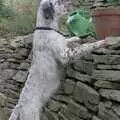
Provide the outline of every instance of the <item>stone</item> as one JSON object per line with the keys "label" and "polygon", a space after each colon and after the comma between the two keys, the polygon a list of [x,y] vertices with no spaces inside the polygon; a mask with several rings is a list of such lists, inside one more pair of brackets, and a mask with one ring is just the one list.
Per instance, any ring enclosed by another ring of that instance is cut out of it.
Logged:
{"label": "stone", "polygon": [[115,50],[104,48],[100,48],[95,50],[92,52],[92,53],[96,55],[119,55],[120,51],[120,50]]}
{"label": "stone", "polygon": [[97,90],[95,90],[91,87],[83,83],[79,82],[78,82],[75,88],[73,96],[74,96],[74,99],[81,103],[84,103],[86,107],[93,111],[97,111],[97,106],[99,103],[100,97],[98,93],[95,91]]}
{"label": "stone", "polygon": [[92,120],[102,120],[96,116],[94,116],[93,115]]}
{"label": "stone", "polygon": [[30,34],[24,37],[24,44],[26,48],[31,49],[32,48],[33,38],[33,34]]}
{"label": "stone", "polygon": [[120,82],[120,76],[119,78],[120,72],[120,71],[108,70],[94,70],[92,76],[91,75],[92,79],[98,80],[102,80],[101,81],[103,80],[106,81],[119,82]]}
{"label": "stone", "polygon": [[45,110],[44,114],[48,119],[49,120],[58,120],[58,118],[56,114],[45,108]]}
{"label": "stone", "polygon": [[0,120],[8,120],[6,114],[4,113],[6,113],[4,109],[2,108],[0,108]]}
{"label": "stone", "polygon": [[120,48],[120,43],[118,44],[116,44],[109,47],[109,49],[115,50],[119,50]]}
{"label": "stone", "polygon": [[5,89],[5,93],[7,97],[9,97],[13,99],[18,99],[19,97],[19,93],[15,91],[7,89]]}
{"label": "stone", "polygon": [[52,96],[52,99],[59,101],[63,103],[68,103],[71,99],[71,97],[63,95],[54,95],[56,96]]}
{"label": "stone", "polygon": [[112,106],[112,110],[120,117],[120,104],[115,104]]}
{"label": "stone", "polygon": [[104,102],[105,108],[111,109],[109,108],[112,108],[112,102],[110,101],[106,101]]}
{"label": "stone", "polygon": [[19,64],[13,63],[9,63],[9,68],[16,70],[18,70],[19,66]]}
{"label": "stone", "polygon": [[116,44],[116,45],[120,43],[120,37],[110,37],[112,36],[106,38],[107,42],[108,45],[112,45]]}
{"label": "stone", "polygon": [[14,59],[16,58],[8,58],[7,61],[13,63],[20,64],[21,61],[19,60]]}
{"label": "stone", "polygon": [[13,110],[16,104],[14,104],[9,102],[9,104],[7,101],[6,107],[12,110],[12,108]]}
{"label": "stone", "polygon": [[47,106],[49,110],[50,108],[50,110],[55,112],[59,111],[59,110],[62,106],[62,104],[60,102],[52,100],[51,100],[47,103],[49,104]]}
{"label": "stone", "polygon": [[99,80],[95,82],[94,85],[96,88],[104,88],[109,89],[120,90],[120,83],[114,83],[109,81],[105,81]]}
{"label": "stone", "polygon": [[19,92],[18,88],[19,87],[12,84],[7,83],[5,86],[5,89],[13,90],[14,91]]}
{"label": "stone", "polygon": [[120,102],[120,90],[116,90],[108,89],[100,89],[99,93],[100,93],[101,96],[110,100],[117,101],[115,102]]}
{"label": "stone", "polygon": [[0,76],[0,85],[2,85],[3,84],[5,80],[4,81],[4,77]]}
{"label": "stone", "polygon": [[4,79],[0,81],[0,92],[3,93],[5,92],[5,88],[6,82]]}
{"label": "stone", "polygon": [[4,107],[6,103],[7,98],[4,94],[0,93],[0,107]]}
{"label": "stone", "polygon": [[105,48],[100,48],[95,50],[91,53],[98,55],[102,55],[109,54],[111,53],[109,52],[114,50],[109,50]]}
{"label": "stone", "polygon": [[63,115],[64,114],[60,112],[58,113],[59,119],[60,120],[69,120]]}
{"label": "stone", "polygon": [[[97,41],[96,38],[95,38],[92,36],[86,36],[85,38],[81,38],[82,40],[81,39],[82,43],[82,44],[87,43],[92,43]],[[90,4],[88,3],[93,3],[93,0],[84,0],[86,1],[82,4],[87,3]]]}
{"label": "stone", "polygon": [[67,119],[68,120],[82,120],[84,119],[80,118],[77,116],[66,110],[66,113],[65,111],[64,115]]}
{"label": "stone", "polygon": [[93,55],[94,62],[97,63],[103,64],[107,64],[111,65],[112,64],[113,65],[120,64],[120,56],[118,55]]}
{"label": "stone", "polygon": [[21,63],[21,64],[19,68],[21,70],[28,70],[28,69],[30,66],[30,64],[26,62],[25,62]]}
{"label": "stone", "polygon": [[20,48],[15,51],[16,53],[14,57],[19,60],[20,58],[20,60],[24,59],[28,57],[29,53],[28,49],[24,48]]}
{"label": "stone", "polygon": [[9,41],[4,38],[0,38],[1,44],[0,44],[3,48],[4,45],[8,45],[9,43]]}
{"label": "stone", "polygon": [[93,4],[95,5],[92,7],[102,7],[103,5],[103,3],[102,2],[98,2]]}
{"label": "stone", "polygon": [[97,69],[104,70],[120,70],[120,65],[108,65],[102,64],[98,64],[97,67]]}
{"label": "stone", "polygon": [[11,48],[15,49],[20,47],[24,47],[23,38],[25,37],[21,36],[19,36],[15,38],[10,41],[10,44]]}
{"label": "stone", "polygon": [[81,118],[86,119],[90,119],[91,117],[91,116],[88,111],[88,109],[81,105],[74,102],[75,101],[70,101],[67,107],[67,110],[71,112],[72,114],[76,115]]}
{"label": "stone", "polygon": [[[13,56],[11,55],[13,54],[8,53],[4,54],[5,53],[1,53],[0,56],[0,60],[5,60],[4,61],[7,59]],[[1,62],[3,61],[0,61]]]}
{"label": "stone", "polygon": [[94,63],[90,61],[81,60],[74,63],[74,68],[79,71],[87,74],[91,75],[94,68]]}
{"label": "stone", "polygon": [[93,56],[90,52],[89,54],[86,55],[86,54],[82,57],[83,59],[89,61],[93,61]]}
{"label": "stone", "polygon": [[[63,113],[67,110],[67,105],[69,104],[63,104],[63,105],[60,110],[60,111],[58,112]],[[69,103],[69,102],[68,101],[68,103]]]}
{"label": "stone", "polygon": [[75,86],[75,83],[71,80],[67,79],[66,81],[65,79],[64,88],[64,92],[67,94],[72,94]]}
{"label": "stone", "polygon": [[17,99],[12,99],[14,98],[7,97],[8,104],[9,103],[11,103],[14,107],[18,101]]}
{"label": "stone", "polygon": [[0,119],[1,120],[8,120],[10,115],[11,115],[12,110],[6,107],[4,107],[3,112],[4,112],[3,117],[5,119]]}
{"label": "stone", "polygon": [[10,69],[3,69],[5,70],[1,70],[0,73],[4,79],[8,79],[12,78],[12,75],[13,77],[16,73],[16,70]]}
{"label": "stone", "polygon": [[48,118],[44,115],[42,115],[40,119],[41,120],[48,120]]}
{"label": "stone", "polygon": [[76,6],[80,6],[80,4],[81,4],[79,0],[73,0],[75,1],[72,0],[72,5],[78,7]]}
{"label": "stone", "polygon": [[62,120],[83,120],[83,119],[79,117],[75,114],[71,112],[66,108],[64,108],[64,111],[63,109],[60,113],[59,111],[60,115],[60,118],[62,118]]}
{"label": "stone", "polygon": [[27,78],[28,72],[24,71],[18,71],[14,77],[11,79],[18,81],[16,82],[24,83],[25,82]]}
{"label": "stone", "polygon": [[99,105],[99,109],[98,114],[99,118],[103,120],[119,120],[119,117],[110,109],[105,108],[104,102],[103,104],[102,101]]}
{"label": "stone", "polygon": [[72,78],[79,81],[84,82],[90,83],[91,81],[91,79],[89,75],[80,73],[81,72],[76,71],[72,69],[68,69],[67,72],[68,78]]}
{"label": "stone", "polygon": [[119,49],[120,47],[120,37],[108,37],[106,38],[107,42],[107,43],[110,49]]}
{"label": "stone", "polygon": [[11,63],[7,62],[2,62],[4,63],[0,64],[0,70],[4,71],[2,70],[7,69],[9,68],[9,64]]}
{"label": "stone", "polygon": [[65,83],[64,79],[63,82],[61,79],[60,83],[61,82],[58,89],[57,88],[57,93],[56,91],[55,95],[65,95],[64,88],[64,81]]}
{"label": "stone", "polygon": [[26,62],[31,63],[33,56],[32,50],[31,50],[26,61]]}

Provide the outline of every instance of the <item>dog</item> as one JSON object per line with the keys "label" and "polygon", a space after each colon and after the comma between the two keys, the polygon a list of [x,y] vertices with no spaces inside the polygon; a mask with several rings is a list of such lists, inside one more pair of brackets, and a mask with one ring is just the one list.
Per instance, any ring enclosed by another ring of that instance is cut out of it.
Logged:
{"label": "dog", "polygon": [[24,87],[21,92],[19,100],[12,113],[9,119],[10,120],[40,120],[40,119],[42,108],[52,95],[54,93],[55,93],[58,88],[60,84],[60,80],[65,76],[65,69],[66,65],[76,61],[77,60],[82,56],[87,53],[97,48],[102,47],[105,45],[105,40],[103,40],[93,43],[80,45],[79,47],[73,48],[72,49],[67,46],[68,42],[79,40],[79,38],[77,37],[66,39],[60,31],[59,33],[58,21],[59,23],[59,17],[66,12],[64,5],[65,4],[63,0],[41,0],[39,4],[37,15],[36,28],[34,35],[33,46],[33,57],[30,70],[29,69],[29,74]]}

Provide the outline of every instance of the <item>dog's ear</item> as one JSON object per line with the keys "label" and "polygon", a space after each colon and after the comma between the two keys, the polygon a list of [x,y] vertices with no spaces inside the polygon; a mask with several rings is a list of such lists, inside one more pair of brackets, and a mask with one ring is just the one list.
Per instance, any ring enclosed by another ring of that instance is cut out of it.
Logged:
{"label": "dog's ear", "polygon": [[42,5],[42,8],[45,20],[46,19],[54,19],[54,14],[55,12],[54,7],[52,3],[53,2],[48,1],[46,2]]}

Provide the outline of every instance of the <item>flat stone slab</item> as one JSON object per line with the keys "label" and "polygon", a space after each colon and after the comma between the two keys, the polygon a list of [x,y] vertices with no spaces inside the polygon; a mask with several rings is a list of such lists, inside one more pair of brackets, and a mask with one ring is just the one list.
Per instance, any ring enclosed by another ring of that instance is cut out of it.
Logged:
{"label": "flat stone slab", "polygon": [[91,75],[92,72],[94,68],[94,63],[90,61],[80,60],[81,61],[77,61],[74,65],[74,68],[79,71],[82,72],[87,73],[85,74]]}
{"label": "flat stone slab", "polygon": [[18,82],[24,83],[25,82],[27,78],[28,72],[24,71],[21,71],[17,72],[15,76],[12,78]]}
{"label": "flat stone slab", "polygon": [[108,81],[99,80],[95,82],[94,85],[96,88],[105,88],[109,89],[120,90],[120,83],[116,83]]}
{"label": "flat stone slab", "polygon": [[91,87],[83,83],[79,82],[78,82],[75,88],[74,95],[73,95],[75,100],[79,101],[80,102],[85,104],[85,106],[86,106],[90,109],[94,111],[98,110],[97,109],[97,105],[99,104],[99,94],[95,91],[97,90],[95,90]]}
{"label": "flat stone slab", "polygon": [[80,73],[81,72],[76,71],[72,69],[68,69],[67,72],[68,77],[71,78],[72,78],[79,81],[86,82],[90,83],[91,81],[91,79],[89,75]]}
{"label": "flat stone slab", "polygon": [[73,101],[70,101],[67,108],[68,110],[69,111],[74,114],[81,118],[86,119],[92,118],[91,117],[90,113],[89,115],[88,109],[83,106],[78,104]]}
{"label": "flat stone slab", "polygon": [[120,71],[108,70],[94,70],[92,75],[92,79],[99,80],[112,81],[116,82],[120,82]]}
{"label": "flat stone slab", "polygon": [[120,55],[111,55],[107,54],[109,55],[93,55],[94,62],[97,63],[108,64],[109,65],[114,64],[112,65],[120,64]]}
{"label": "flat stone slab", "polygon": [[120,90],[116,90],[106,89],[100,89],[100,91],[99,92],[102,97],[112,100],[118,102],[120,102]]}
{"label": "flat stone slab", "polygon": [[64,92],[67,94],[72,94],[75,86],[75,82],[72,81],[72,80],[66,79],[68,80],[65,80],[64,88]]}
{"label": "flat stone slab", "polygon": [[120,120],[118,116],[110,109],[108,109],[106,108],[104,103],[101,102],[99,105],[99,109],[98,116],[99,116],[101,120]]}

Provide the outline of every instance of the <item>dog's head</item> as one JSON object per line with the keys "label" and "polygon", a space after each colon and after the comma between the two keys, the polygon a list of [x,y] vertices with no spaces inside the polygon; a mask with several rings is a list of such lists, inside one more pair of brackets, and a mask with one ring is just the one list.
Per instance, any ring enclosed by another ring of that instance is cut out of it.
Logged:
{"label": "dog's head", "polygon": [[66,6],[65,8],[65,3],[67,2],[64,2],[68,0],[41,0],[40,2],[40,6],[39,7],[41,8],[43,15],[45,19],[54,19],[54,17],[58,16],[58,17],[66,13],[67,11]]}

